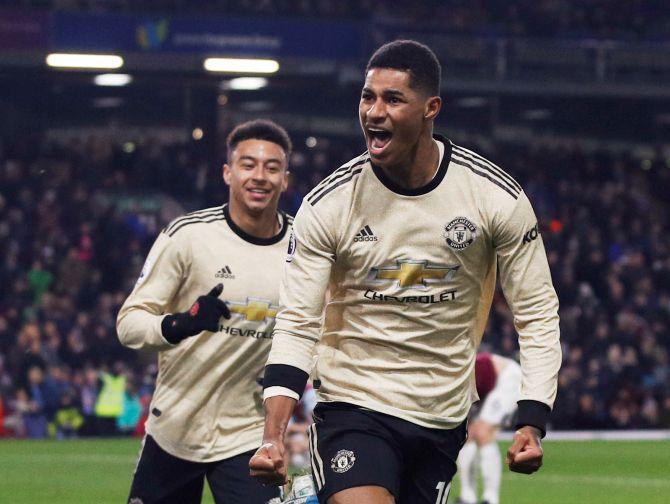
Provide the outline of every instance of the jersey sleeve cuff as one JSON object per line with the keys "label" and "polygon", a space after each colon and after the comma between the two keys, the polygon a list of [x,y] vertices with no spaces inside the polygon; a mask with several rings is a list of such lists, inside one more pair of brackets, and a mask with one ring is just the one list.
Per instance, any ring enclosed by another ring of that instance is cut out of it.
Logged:
{"label": "jersey sleeve cuff", "polygon": [[272,397],[281,396],[289,397],[299,401],[301,396],[292,390],[285,387],[277,386],[273,386],[264,389],[263,396],[263,401],[264,401]]}
{"label": "jersey sleeve cuff", "polygon": [[166,338],[163,334],[163,322],[168,315],[165,315],[157,318],[157,323],[154,327],[153,335],[151,337],[152,340],[156,340],[151,342],[153,346],[157,349],[162,350],[168,350],[177,346],[177,344],[173,343]]}
{"label": "jersey sleeve cuff", "polygon": [[[308,373],[296,367],[283,364],[268,364],[265,369],[265,374],[263,380],[264,390],[277,387],[289,390],[296,396],[295,398],[299,400],[303,393],[309,376]],[[278,395],[287,395],[285,394],[275,394]],[[294,398],[294,395],[289,396]]]}
{"label": "jersey sleeve cuff", "polygon": [[526,426],[532,426],[538,428],[541,432],[541,436],[543,439],[546,434],[546,426],[551,410],[549,406],[539,401],[531,400],[520,400],[518,403],[518,417],[516,425],[516,429]]}

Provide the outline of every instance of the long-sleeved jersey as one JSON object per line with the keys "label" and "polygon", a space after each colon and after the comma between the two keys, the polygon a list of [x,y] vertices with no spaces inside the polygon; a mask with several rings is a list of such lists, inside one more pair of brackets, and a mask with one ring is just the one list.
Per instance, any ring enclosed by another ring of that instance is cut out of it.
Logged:
{"label": "long-sleeved jersey", "polygon": [[[542,429],[556,393],[557,375],[561,360],[557,300],[536,218],[526,195],[512,176],[482,157],[436,135],[441,160],[436,175],[425,187],[411,190],[397,186],[363,154],[335,171],[306,196],[294,222],[294,234],[280,293],[281,310],[277,319],[267,370],[290,367],[310,373],[315,345],[319,342],[313,377],[322,383],[318,392],[320,401],[342,401],[385,413],[431,428],[453,428],[463,421],[476,397],[474,374],[475,355],[485,328],[498,274],[519,335],[523,380],[519,415]],[[264,396],[290,395],[283,386],[269,381]],[[322,328],[320,324],[326,289],[331,290]]]}
{"label": "long-sleeved jersey", "polygon": [[[230,219],[229,208],[225,205],[192,213],[177,219],[162,231],[151,249],[137,284],[119,312],[117,326],[120,341],[131,348],[158,350],[158,377],[146,430],[166,452],[183,459],[200,462],[221,460],[256,448],[261,444],[263,430],[262,389],[259,382],[270,347],[272,332],[278,307],[278,290],[285,258],[292,218],[281,213],[281,231],[274,238],[262,239],[249,236]],[[186,311],[199,296],[207,293],[218,283],[225,284],[221,298],[227,302],[232,315],[230,320],[221,319],[218,333],[205,331],[173,346],[162,337],[161,322],[166,314]]]}

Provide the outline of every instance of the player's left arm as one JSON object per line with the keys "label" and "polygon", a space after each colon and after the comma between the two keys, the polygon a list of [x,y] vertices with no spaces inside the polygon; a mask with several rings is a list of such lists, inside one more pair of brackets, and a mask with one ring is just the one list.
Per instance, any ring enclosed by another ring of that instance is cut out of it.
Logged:
{"label": "player's left arm", "polygon": [[558,300],[552,281],[546,254],[536,216],[525,193],[521,192],[513,204],[499,209],[494,219],[493,236],[497,254],[502,289],[513,314],[515,327],[519,335],[520,357],[522,372],[522,381],[519,402],[517,429],[513,443],[508,452],[507,458],[511,471],[530,473],[538,470],[542,463],[541,438],[546,434],[546,425],[556,396],[558,372],[561,364],[561,353],[558,308]]}

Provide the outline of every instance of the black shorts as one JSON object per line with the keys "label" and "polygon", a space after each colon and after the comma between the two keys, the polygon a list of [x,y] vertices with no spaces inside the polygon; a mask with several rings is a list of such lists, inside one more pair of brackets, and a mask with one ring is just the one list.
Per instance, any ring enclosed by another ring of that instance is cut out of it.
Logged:
{"label": "black shorts", "polygon": [[248,452],[216,462],[200,463],[183,460],[164,451],[151,436],[147,435],[144,440],[139,461],[134,476],[128,500],[128,504],[188,504],[201,502],[205,477],[206,477],[216,504],[264,504],[279,496],[279,487],[263,486],[249,476],[248,462],[255,451]]}
{"label": "black shorts", "polygon": [[466,439],[467,431],[466,421],[454,429],[448,430],[426,428],[398,418],[345,403],[319,403],[314,411],[314,423],[309,430],[310,452],[313,475],[320,503],[325,503],[330,496],[345,489],[362,486],[382,486],[395,496],[397,504],[446,504],[451,482],[456,470],[457,456]]}

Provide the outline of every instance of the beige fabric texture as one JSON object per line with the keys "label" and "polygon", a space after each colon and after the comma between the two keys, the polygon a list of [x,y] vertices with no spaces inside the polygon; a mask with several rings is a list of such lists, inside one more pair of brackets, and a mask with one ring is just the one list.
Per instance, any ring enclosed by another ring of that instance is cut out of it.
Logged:
{"label": "beige fabric texture", "polygon": [[[507,173],[480,156],[443,139],[438,142],[443,158],[431,190],[422,194],[404,194],[385,183],[365,153],[334,172],[305,197],[294,223],[296,246],[282,280],[280,303],[284,307],[277,317],[269,363],[293,365],[320,379],[319,401],[342,401],[398,417],[425,427],[450,429],[462,423],[475,399],[474,360],[486,326],[497,277],[513,313],[519,340],[523,377],[520,397],[554,405],[560,359],[558,304],[536,218],[525,192]],[[325,307],[325,322],[322,328],[321,317],[327,288],[332,296]],[[312,355],[316,352],[316,365],[312,370]]]}

